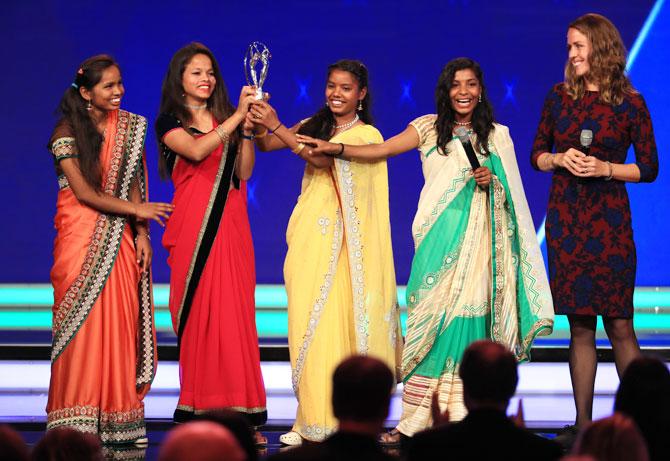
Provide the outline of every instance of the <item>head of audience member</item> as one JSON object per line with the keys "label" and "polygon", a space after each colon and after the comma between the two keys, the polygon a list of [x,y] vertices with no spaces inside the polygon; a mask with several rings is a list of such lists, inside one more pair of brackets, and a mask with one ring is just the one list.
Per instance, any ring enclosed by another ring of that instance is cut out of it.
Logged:
{"label": "head of audience member", "polygon": [[102,448],[98,437],[92,434],[84,433],[68,427],[58,427],[48,431],[33,449],[32,456],[32,461],[95,461],[102,460]]}
{"label": "head of audience member", "polygon": [[159,453],[158,461],[245,461],[247,457],[232,433],[227,429],[219,424],[211,421],[194,421],[179,426],[170,431]]}
{"label": "head of audience member", "polygon": [[209,421],[217,423],[221,425],[230,431],[236,439],[240,446],[246,454],[246,461],[256,461],[258,458],[258,451],[255,445],[253,430],[249,423],[244,416],[237,412],[225,409],[212,410],[197,416],[196,419],[200,421]]}
{"label": "head of audience member", "polygon": [[626,414],[634,420],[646,441],[651,459],[667,459],[670,452],[667,440],[670,433],[670,372],[662,361],[653,357],[639,357],[631,362],[623,373],[615,399],[614,410]]}
{"label": "head of audience member", "polygon": [[388,414],[391,396],[395,386],[395,381],[393,373],[385,363],[378,359],[366,356],[352,356],[341,362],[333,373],[332,400],[334,416],[338,419],[340,431],[356,432],[375,436],[379,433]]}
{"label": "head of audience member", "polygon": [[463,382],[463,389],[465,405],[469,411],[482,408],[491,408],[505,411],[511,398],[515,393],[518,380],[517,363],[513,354],[502,345],[488,340],[473,342],[465,351],[459,371],[460,376]]}
{"label": "head of audience member", "polygon": [[644,439],[632,419],[621,413],[615,413],[611,416],[594,422],[585,428],[578,437],[571,453],[577,455],[590,455],[597,461],[649,461],[648,453]]}
{"label": "head of audience member", "polygon": [[5,461],[27,461],[29,458],[29,453],[26,445],[20,434],[10,427],[3,424],[0,428],[0,458]]}

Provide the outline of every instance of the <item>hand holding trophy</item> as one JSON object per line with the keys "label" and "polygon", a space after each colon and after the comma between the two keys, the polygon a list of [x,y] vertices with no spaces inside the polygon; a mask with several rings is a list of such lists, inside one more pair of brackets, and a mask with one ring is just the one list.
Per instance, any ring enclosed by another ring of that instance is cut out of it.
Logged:
{"label": "hand holding trophy", "polygon": [[[271,55],[267,46],[260,42],[255,41],[250,44],[244,59],[244,68],[247,84],[256,87],[256,100],[263,100],[264,98],[262,87],[266,79]],[[260,63],[260,69],[256,69]]]}

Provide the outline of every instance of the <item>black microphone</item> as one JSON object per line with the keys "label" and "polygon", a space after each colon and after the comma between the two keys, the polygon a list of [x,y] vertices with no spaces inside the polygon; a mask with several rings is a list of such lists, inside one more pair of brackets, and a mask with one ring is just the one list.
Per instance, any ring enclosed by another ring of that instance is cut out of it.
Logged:
{"label": "black microphone", "polygon": [[454,132],[459,139],[466,153],[468,159],[473,171],[480,167],[480,164],[472,146],[470,138],[467,129],[463,127],[457,127]]}
{"label": "black microphone", "polygon": [[[581,150],[586,156],[590,156],[590,147],[592,143],[593,138],[593,134],[592,130],[586,129],[582,129],[580,135],[580,144],[582,148]],[[588,183],[591,178],[579,178],[578,181],[579,184],[583,184]]]}

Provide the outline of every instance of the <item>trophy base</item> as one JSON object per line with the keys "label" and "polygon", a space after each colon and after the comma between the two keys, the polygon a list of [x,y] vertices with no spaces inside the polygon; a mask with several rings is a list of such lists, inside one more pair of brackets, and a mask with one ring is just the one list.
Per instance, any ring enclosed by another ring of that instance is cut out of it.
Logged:
{"label": "trophy base", "polygon": [[257,100],[263,100],[264,98],[264,92],[259,88],[256,89],[255,98]]}

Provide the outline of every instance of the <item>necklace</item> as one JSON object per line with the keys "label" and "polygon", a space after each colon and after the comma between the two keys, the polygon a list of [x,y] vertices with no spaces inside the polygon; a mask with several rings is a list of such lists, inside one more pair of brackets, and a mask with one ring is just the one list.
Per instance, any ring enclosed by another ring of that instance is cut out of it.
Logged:
{"label": "necklace", "polygon": [[355,114],[355,117],[350,121],[346,123],[340,125],[336,125],[335,128],[336,130],[343,129],[341,130],[346,130],[350,128],[358,121],[359,121],[359,117],[358,114]]}
{"label": "necklace", "polygon": [[206,109],[207,107],[207,103],[200,105],[196,105],[184,104],[184,107],[191,109],[198,110]]}
{"label": "necklace", "polygon": [[463,122],[454,121],[455,124],[459,126],[468,126],[472,124],[472,122],[471,121]]}

